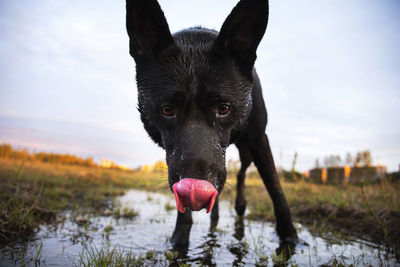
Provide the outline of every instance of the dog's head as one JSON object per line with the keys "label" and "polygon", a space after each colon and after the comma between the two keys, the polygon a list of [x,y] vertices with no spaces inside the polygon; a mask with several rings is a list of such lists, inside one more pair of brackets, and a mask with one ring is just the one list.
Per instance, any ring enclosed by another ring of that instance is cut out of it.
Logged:
{"label": "dog's head", "polygon": [[252,107],[251,93],[253,88],[252,76],[257,47],[265,31],[268,18],[268,0],[241,0],[233,10],[224,23],[219,34],[215,31],[199,28],[188,29],[172,35],[162,11],[156,0],[127,0],[127,29],[130,40],[130,53],[136,62],[136,73],[140,113],[145,128],[153,140],[166,150],[170,187],[184,178],[192,178],[209,181],[220,193],[226,180],[225,161],[225,151],[245,126]]}

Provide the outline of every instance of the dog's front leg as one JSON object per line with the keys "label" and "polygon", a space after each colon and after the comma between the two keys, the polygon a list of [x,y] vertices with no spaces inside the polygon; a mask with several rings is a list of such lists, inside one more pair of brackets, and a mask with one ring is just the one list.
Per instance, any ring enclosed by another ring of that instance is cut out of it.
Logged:
{"label": "dog's front leg", "polygon": [[289,206],[280,184],[276,171],[272,154],[267,136],[265,134],[253,141],[250,148],[253,160],[260,174],[270,196],[273,202],[276,220],[276,229],[281,241],[291,243],[297,243],[297,234],[292,222]]}
{"label": "dog's front leg", "polygon": [[252,161],[251,155],[247,144],[242,142],[237,142],[236,145],[239,151],[239,154],[241,163],[241,167],[238,173],[237,174],[237,193],[235,201],[235,209],[238,215],[241,216],[244,214],[246,207],[246,201],[244,192],[246,171]]}
{"label": "dog's front leg", "polygon": [[214,205],[211,211],[210,222],[211,220],[211,229],[213,229],[217,226],[219,218],[219,209],[218,198],[216,198]]}
{"label": "dog's front leg", "polygon": [[171,238],[171,242],[173,246],[174,249],[187,249],[189,244],[189,241],[190,231],[193,223],[192,218],[191,211],[187,208],[183,214],[178,211],[177,219],[175,229]]}

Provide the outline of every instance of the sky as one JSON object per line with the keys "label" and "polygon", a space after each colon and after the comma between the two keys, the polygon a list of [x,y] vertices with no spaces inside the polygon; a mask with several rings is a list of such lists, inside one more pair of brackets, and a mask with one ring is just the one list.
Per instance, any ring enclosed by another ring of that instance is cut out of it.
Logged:
{"label": "sky", "polygon": [[[374,1],[370,0],[339,1],[335,0],[271,0],[268,29],[257,51],[258,57],[255,66],[261,81],[269,118],[267,133],[277,165],[290,169],[295,150],[298,154],[296,168],[304,172],[313,167],[317,157],[322,164],[324,157],[332,154],[344,157],[347,152],[354,154],[359,151],[370,150],[375,164],[382,163],[391,171],[399,170],[400,157],[400,2],[395,0]],[[165,157],[164,151],[152,143],[143,128],[137,109],[137,91],[135,81],[135,64],[128,51],[128,39],[125,27],[125,2],[108,0],[67,1],[47,0],[27,1],[0,0],[0,142],[10,143],[16,147],[39,151],[71,153],[86,157],[91,156],[98,160],[106,158],[131,167],[152,163]],[[199,25],[217,30],[238,1],[228,0],[160,0],[163,9],[172,32]],[[227,158],[238,159],[236,148],[232,145],[227,151]]]}

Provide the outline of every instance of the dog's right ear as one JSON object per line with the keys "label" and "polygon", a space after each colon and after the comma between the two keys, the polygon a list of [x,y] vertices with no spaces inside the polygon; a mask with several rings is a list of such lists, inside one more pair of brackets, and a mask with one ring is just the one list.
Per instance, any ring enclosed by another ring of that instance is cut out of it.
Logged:
{"label": "dog's right ear", "polygon": [[162,10],[156,0],[126,0],[126,24],[127,30],[130,40],[130,53],[136,62],[154,57],[168,47],[174,44],[174,41],[172,37],[166,20]]}

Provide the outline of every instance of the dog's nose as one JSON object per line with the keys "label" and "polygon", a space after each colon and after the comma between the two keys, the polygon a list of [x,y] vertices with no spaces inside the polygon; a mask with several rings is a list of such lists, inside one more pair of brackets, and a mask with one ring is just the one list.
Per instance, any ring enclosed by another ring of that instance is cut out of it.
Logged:
{"label": "dog's nose", "polygon": [[186,207],[194,211],[198,211],[206,207],[207,213],[211,211],[215,202],[218,192],[212,184],[205,180],[194,179],[190,178],[185,178],[180,181],[175,183],[172,188],[175,196],[177,207],[180,213],[184,213]]}

